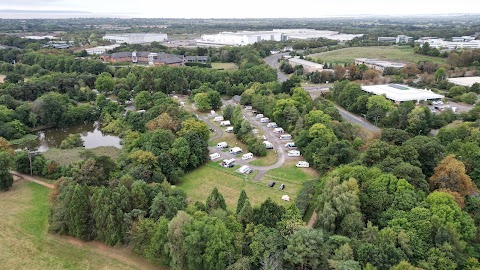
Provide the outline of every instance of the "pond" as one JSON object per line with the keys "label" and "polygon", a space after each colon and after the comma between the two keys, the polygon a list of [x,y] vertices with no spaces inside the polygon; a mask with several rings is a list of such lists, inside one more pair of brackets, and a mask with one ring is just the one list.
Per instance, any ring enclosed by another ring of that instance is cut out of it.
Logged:
{"label": "pond", "polygon": [[[59,148],[62,141],[70,134],[79,133],[84,143],[86,149],[99,147],[100,146],[113,146],[117,148],[121,148],[120,139],[118,136],[104,133],[99,129],[100,125],[98,121],[93,123],[87,123],[65,128],[54,128],[42,130],[37,132],[38,139],[34,143],[29,145],[30,148],[40,152],[44,152],[51,148]],[[23,144],[22,148],[26,146]]]}

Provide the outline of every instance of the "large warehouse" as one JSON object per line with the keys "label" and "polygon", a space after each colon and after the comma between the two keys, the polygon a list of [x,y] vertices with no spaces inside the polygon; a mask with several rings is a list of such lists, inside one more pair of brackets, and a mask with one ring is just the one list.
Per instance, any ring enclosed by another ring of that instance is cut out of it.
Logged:
{"label": "large warehouse", "polygon": [[114,43],[140,44],[149,43],[156,41],[157,42],[163,42],[168,40],[168,38],[167,34],[161,33],[124,33],[122,34],[108,34],[103,37],[103,39],[108,40]]}
{"label": "large warehouse", "polygon": [[425,90],[413,88],[405,85],[393,84],[386,84],[384,85],[376,85],[362,86],[362,90],[376,95],[385,95],[387,99],[389,99],[397,103],[405,101],[417,101],[415,102],[430,100],[435,100],[444,98],[444,96],[435,93],[430,90],[425,89]]}
{"label": "large warehouse", "polygon": [[479,83],[480,85],[480,77],[476,76],[478,77],[464,77],[452,78],[448,78],[447,81],[456,85],[470,87],[475,83]]}

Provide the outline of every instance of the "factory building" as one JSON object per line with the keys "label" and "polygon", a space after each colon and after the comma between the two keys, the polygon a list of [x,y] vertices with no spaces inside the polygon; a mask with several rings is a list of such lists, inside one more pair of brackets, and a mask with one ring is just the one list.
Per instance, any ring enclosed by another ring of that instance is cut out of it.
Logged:
{"label": "factory building", "polygon": [[113,43],[117,43],[138,44],[142,44],[154,42],[164,42],[168,40],[168,38],[167,34],[161,33],[124,33],[122,34],[108,34],[103,37],[103,39],[107,40]]}

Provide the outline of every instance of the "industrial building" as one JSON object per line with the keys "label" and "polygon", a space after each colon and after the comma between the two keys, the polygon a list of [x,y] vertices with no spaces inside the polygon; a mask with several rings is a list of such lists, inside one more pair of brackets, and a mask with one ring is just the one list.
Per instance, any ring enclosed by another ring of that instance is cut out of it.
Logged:
{"label": "industrial building", "polygon": [[103,39],[107,40],[113,43],[117,43],[138,44],[142,44],[154,42],[164,42],[168,40],[168,38],[167,34],[161,33],[124,33],[122,34],[108,34],[103,37]]}
{"label": "industrial building", "polygon": [[303,68],[305,72],[310,72],[319,71],[323,70],[323,66],[324,65],[313,62],[298,58],[292,58],[288,59],[288,61],[292,66],[296,66],[299,65],[303,66]]}
{"label": "industrial building", "polygon": [[387,68],[402,69],[405,65],[405,64],[397,62],[393,62],[389,61],[375,59],[361,58],[356,58],[355,60],[355,64],[358,65],[364,64],[370,68],[378,70],[382,72]]}
{"label": "industrial building", "polygon": [[352,40],[354,38],[363,36],[363,34],[343,34],[335,31],[308,29],[274,29],[271,31],[250,31],[228,32],[222,32],[218,34],[206,34],[201,36],[202,39],[196,40],[197,44],[212,45],[219,45],[240,46],[252,44],[262,41],[284,41],[290,39],[311,39],[324,38],[333,40],[344,41]]}
{"label": "industrial building", "polygon": [[154,66],[164,65],[175,66],[183,66],[185,61],[184,56],[180,55],[167,54],[163,52],[157,52],[159,53],[151,52],[142,51],[144,52],[135,52],[119,52],[111,54],[103,54],[99,57],[102,61],[112,63],[126,62],[142,64],[146,64]]}
{"label": "industrial building", "polygon": [[87,53],[87,54],[92,55],[97,54],[101,54],[105,53],[110,50],[112,50],[120,46],[120,44],[112,44],[114,45],[103,46],[99,46],[91,48],[89,48],[85,49]]}
{"label": "industrial building", "polygon": [[480,48],[480,40],[475,40],[475,37],[466,36],[461,37],[453,37],[451,41],[445,41],[444,39],[433,37],[422,37],[415,41],[422,46],[427,42],[431,48],[444,49],[452,50],[457,49],[466,49],[464,48],[475,49]]}
{"label": "industrial building", "polygon": [[384,85],[375,85],[363,86],[361,87],[363,91],[377,95],[385,95],[387,99],[391,100],[397,103],[405,101],[417,101],[415,102],[430,100],[434,100],[443,99],[445,96],[434,93],[430,90],[424,89],[425,90],[413,88],[405,85],[393,84],[386,84]]}
{"label": "industrial building", "polygon": [[377,41],[380,42],[393,42],[397,44],[404,43],[408,43],[412,41],[413,41],[413,37],[411,37],[404,35],[399,35],[396,37],[378,37]]}
{"label": "industrial building", "polygon": [[456,85],[464,86],[469,87],[476,83],[480,84],[480,77],[476,76],[478,77],[464,77],[452,78],[448,78],[447,81]]}

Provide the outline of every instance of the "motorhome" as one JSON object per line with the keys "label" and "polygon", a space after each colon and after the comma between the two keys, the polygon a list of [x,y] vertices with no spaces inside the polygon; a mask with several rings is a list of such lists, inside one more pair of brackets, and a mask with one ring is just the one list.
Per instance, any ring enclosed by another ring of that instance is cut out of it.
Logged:
{"label": "motorhome", "polygon": [[296,157],[300,156],[300,151],[296,150],[292,150],[288,151],[288,156],[291,157]]}
{"label": "motorhome", "polygon": [[224,119],[224,117],[222,116],[217,116],[214,118],[214,122],[217,122],[225,120]]}
{"label": "motorhome", "polygon": [[220,122],[220,126],[230,126],[231,124],[232,123],[228,120],[224,121],[222,121]]}
{"label": "motorhome", "polygon": [[251,153],[247,153],[243,155],[242,156],[242,160],[245,160],[253,158],[253,153],[249,152]]}
{"label": "motorhome", "polygon": [[262,114],[257,114],[256,117],[258,119],[262,118],[265,116]]}
{"label": "motorhome", "polygon": [[235,160],[236,159],[231,158],[233,159],[224,159],[221,164],[221,166],[228,168],[230,168],[234,166]]}
{"label": "motorhome", "polygon": [[214,159],[220,158],[220,154],[218,153],[212,153],[214,154],[210,154],[210,159],[212,160],[216,160]]}
{"label": "motorhome", "polygon": [[234,154],[234,155],[238,154],[242,152],[242,149],[239,147],[233,147],[235,148],[231,148],[229,151],[229,153]]}
{"label": "motorhome", "polygon": [[281,128],[274,128],[273,132],[277,134],[284,133],[284,132],[283,128],[279,127]]}
{"label": "motorhome", "polygon": [[269,118],[265,117],[263,118],[261,118],[260,121],[262,123],[268,123],[269,122]]}
{"label": "motorhome", "polygon": [[234,129],[234,127],[227,127],[225,131],[225,132],[229,133],[233,133]]}
{"label": "motorhome", "polygon": [[285,147],[290,148],[295,148],[296,146],[294,142],[289,142],[285,144]]}
{"label": "motorhome", "polygon": [[280,135],[280,140],[291,140],[292,138],[293,137],[289,134],[282,134],[284,135]]}
{"label": "motorhome", "polygon": [[250,166],[245,165],[241,166],[238,170],[238,172],[244,174],[248,174],[252,172],[253,170],[249,167]]}
{"label": "motorhome", "polygon": [[223,148],[223,149],[228,147],[228,144],[225,142],[219,142],[216,147],[219,148]]}
{"label": "motorhome", "polygon": [[267,127],[270,128],[277,128],[277,124],[275,122],[271,122],[267,124]]}

